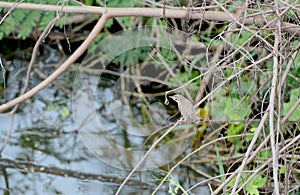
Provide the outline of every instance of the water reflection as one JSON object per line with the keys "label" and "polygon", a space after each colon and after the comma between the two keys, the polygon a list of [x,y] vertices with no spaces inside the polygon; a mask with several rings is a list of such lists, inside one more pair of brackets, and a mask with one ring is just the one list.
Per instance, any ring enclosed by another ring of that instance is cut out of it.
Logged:
{"label": "water reflection", "polygon": [[[125,170],[131,170],[145,154],[150,144],[156,141],[157,136],[168,130],[170,122],[162,99],[149,98],[145,101],[141,101],[142,97],[137,96],[136,86],[146,86],[150,83],[143,83],[132,78],[128,79],[125,86],[120,76],[110,80],[106,80],[102,76],[80,73],[74,85],[72,101],[70,97],[53,85],[49,86],[34,97],[21,105],[21,109],[15,116],[13,132],[8,144],[1,157],[17,161],[30,162],[49,168],[53,167],[78,172],[79,176],[47,174],[43,173],[44,168],[28,170],[3,165],[0,181],[0,190],[9,194],[41,194],[46,192],[52,194],[97,194],[101,192],[105,194],[111,194],[120,185],[119,180],[104,180],[108,178],[124,178],[129,174]],[[154,172],[159,177],[162,168],[168,170],[166,164],[172,161],[186,150],[190,143],[191,135],[195,129],[185,126],[178,126],[171,135],[162,141],[149,155],[139,169],[144,170],[153,169],[153,173],[149,171],[142,173],[142,178],[144,190],[144,194],[149,194],[157,180],[153,178]],[[0,123],[1,142],[3,140],[9,127],[10,118],[6,116],[0,116]],[[158,76],[161,71],[152,64],[143,76],[153,79],[153,75]],[[123,194],[136,194],[141,190],[139,185],[124,187]],[[77,70],[70,70],[57,80],[63,83],[67,80],[73,79]],[[153,47],[153,39],[147,40],[139,39],[143,42],[133,41],[131,47],[137,47],[141,44]],[[139,36],[146,37],[148,29],[136,34],[129,31],[129,35],[135,39]],[[187,176],[179,181],[187,186],[197,181],[191,182]],[[89,179],[85,174],[101,175],[104,179]],[[113,56],[108,56],[104,63],[110,62],[118,53],[112,52]],[[123,52],[124,46],[113,40],[117,47],[122,49],[118,52]],[[136,173],[131,179],[135,181],[140,181]],[[97,55],[90,61],[103,58]],[[111,45],[106,43],[104,49],[108,45],[113,47],[107,49],[116,49]],[[34,85],[41,80],[33,80]],[[165,194],[168,189],[164,189],[161,194]],[[53,109],[49,109],[49,105],[54,105]],[[120,73],[123,77],[128,72]],[[191,132],[183,131],[191,128]],[[74,115],[75,121],[69,116]],[[100,62],[100,69],[104,69]],[[120,42],[123,38],[117,37]],[[156,130],[162,130],[157,132],[153,134]],[[68,110],[69,114],[63,111]],[[188,169],[183,172],[188,173]],[[164,46],[161,41],[160,45]],[[143,145],[147,141],[147,145]]]}
{"label": "water reflection", "polygon": [[[8,144],[2,154],[0,159],[9,159],[17,162],[28,163],[32,162],[42,167],[55,168],[55,167],[67,170],[77,171],[79,173],[88,173],[105,176],[109,178],[116,178],[125,177],[126,173],[112,167],[104,163],[95,157],[86,147],[79,135],[71,117],[63,117],[60,113],[58,109],[46,110],[49,104],[49,100],[56,101],[64,100],[69,97],[63,96],[57,96],[57,89],[54,85],[47,88],[30,101],[21,106],[22,111],[16,113],[13,128],[13,133]],[[0,164],[2,168],[0,180],[0,191],[7,194],[42,194],[46,192],[49,194],[80,194],[91,193],[99,190],[104,192],[106,191],[112,194],[112,187],[117,187],[119,183],[115,183],[111,180],[112,183],[105,183],[94,180],[89,180],[89,182],[84,182],[83,178],[76,178],[69,176],[48,174],[42,173],[38,170],[21,169],[16,167],[3,168],[10,164],[3,160]],[[7,129],[9,128],[10,116],[1,115],[0,120],[0,124],[1,143],[5,137]],[[65,105],[71,112],[71,101],[66,101]]]}
{"label": "water reflection", "polygon": [[[95,76],[79,75],[75,85],[73,104],[73,109],[78,129],[82,138],[89,148],[99,159],[112,166],[123,169],[128,170],[132,169],[139,161],[144,156],[146,152],[141,150],[128,150],[129,145],[134,148],[134,146],[142,146],[146,138],[157,129],[152,126],[149,126],[149,123],[145,125],[137,123],[134,116],[130,115],[131,107],[121,102],[120,97],[116,98],[112,95],[110,101],[101,103],[106,105],[104,110],[103,108],[98,115],[94,106],[95,96],[96,91],[103,97],[114,94],[106,88],[105,90],[97,89],[99,77]],[[182,145],[173,142],[169,142],[155,150],[149,155],[140,169],[143,170],[151,169],[159,167],[174,159],[188,146],[188,142],[183,142]],[[155,104],[152,108],[163,110],[160,104]],[[156,124],[160,129],[165,119]],[[129,137],[124,138],[124,136],[128,136],[129,133]],[[123,140],[127,140],[126,144]]]}

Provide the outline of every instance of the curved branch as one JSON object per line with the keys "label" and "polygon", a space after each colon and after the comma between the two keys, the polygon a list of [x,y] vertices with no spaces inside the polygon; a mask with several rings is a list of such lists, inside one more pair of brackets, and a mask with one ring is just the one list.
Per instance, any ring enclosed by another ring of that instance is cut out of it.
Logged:
{"label": "curved branch", "polygon": [[[39,10],[60,12],[77,13],[94,13],[101,14],[102,16],[90,34],[78,49],[52,74],[45,80],[23,95],[16,98],[11,101],[0,106],[0,112],[12,107],[22,102],[36,94],[52,82],[65,71],[71,64],[75,62],[78,57],[81,56],[104,26],[107,20],[114,17],[135,16],[162,17],[163,12],[163,8],[107,8],[91,6],[63,6],[49,5],[26,3],[19,3],[19,4],[8,2],[0,2],[0,7],[7,8],[14,7],[18,9],[24,9]],[[190,19],[202,19],[219,21],[230,22],[242,20],[245,17],[238,14],[227,13],[218,11],[202,11],[200,10],[196,11],[192,10],[190,13]],[[273,14],[271,13],[260,13],[257,15],[252,15],[243,20],[244,24],[256,24],[261,25],[271,23],[268,25],[272,28],[277,26],[275,23],[265,19],[262,14]],[[186,16],[187,8],[182,7],[180,10],[174,9],[165,9],[165,17],[170,18],[185,18]],[[300,36],[300,26],[282,21],[282,30],[296,34]]]}
{"label": "curved branch", "polygon": [[33,88],[24,94],[16,98],[11,101],[1,105],[0,108],[0,112],[12,107],[30,98],[43,89],[51,83],[69,68],[85,51],[91,43],[100,32],[109,18],[107,14],[103,14],[89,35],[76,51],[56,70],[48,77],[43,81]]}

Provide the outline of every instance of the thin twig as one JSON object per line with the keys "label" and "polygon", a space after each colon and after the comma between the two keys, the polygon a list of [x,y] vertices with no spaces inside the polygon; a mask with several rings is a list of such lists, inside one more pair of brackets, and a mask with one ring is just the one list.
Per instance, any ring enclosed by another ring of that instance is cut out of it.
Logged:
{"label": "thin twig", "polygon": [[[252,64],[241,70],[235,74],[232,75],[222,82],[217,86],[208,94],[203,98],[194,106],[195,108],[202,104],[205,101],[211,96],[220,88],[226,83],[227,83],[233,79],[238,75],[239,75],[245,71],[246,71],[255,66],[265,61],[271,57],[272,57],[272,54],[270,54],[261,59],[257,61]],[[197,79],[199,76],[198,76],[193,79]],[[191,79],[190,83],[192,81]],[[201,76],[203,75],[199,75]]]}
{"label": "thin twig", "polygon": [[13,3],[13,4],[7,12],[1,19],[0,22],[0,26],[2,24],[5,19],[6,19],[8,15],[10,15],[13,10],[21,3],[24,1],[22,0],[19,2],[17,2]]}
{"label": "thin twig", "polygon": [[207,147],[219,141],[224,140],[231,138],[235,138],[243,136],[253,136],[253,134],[247,134],[243,135],[239,134],[240,135],[234,135],[221,137],[211,141],[202,145],[198,148],[185,156],[171,168],[152,193],[152,195],[154,195],[158,190],[171,174],[175,169],[177,167],[193,155],[197,153]]}
{"label": "thin twig", "polygon": [[3,93],[3,99],[6,99],[6,95],[5,97],[6,91],[6,79],[5,74],[6,76],[6,71],[5,67],[2,62],[2,58],[0,56],[0,64],[2,72],[3,84],[3,90],[4,88]]}
{"label": "thin twig", "polygon": [[[30,80],[30,74],[36,58],[38,51],[40,43],[41,44],[45,37],[49,32],[57,21],[60,19],[59,15],[57,15],[57,17],[52,20],[47,26],[44,30],[42,34],[40,36],[38,40],[35,44],[32,54],[30,63],[29,63],[27,71],[26,80],[25,84],[21,93],[21,95],[25,94],[29,86]],[[15,104],[13,109],[9,112],[9,115],[11,115],[10,124],[9,128],[7,131],[7,133],[4,141],[0,149],[0,154],[2,153],[4,149],[7,144],[13,130],[14,116],[14,115],[17,110],[19,104]]]}
{"label": "thin twig", "polygon": [[30,62],[28,66],[26,77],[26,80],[25,85],[23,89],[22,94],[24,94],[27,90],[29,86],[30,80],[30,75],[31,71],[36,59],[39,48],[40,44],[41,45],[47,34],[49,34],[49,33],[55,24],[60,18],[59,13],[52,21],[48,23],[47,27],[45,28],[43,32],[39,37],[39,38],[35,44],[34,48],[33,49]]}
{"label": "thin twig", "polygon": [[[251,176],[248,177],[248,178],[236,192],[237,193],[243,189],[244,187],[245,189],[246,184],[250,182],[252,179],[253,181],[253,177],[261,172],[261,170],[272,162],[272,157],[271,157],[267,159],[263,164],[256,168],[254,172],[253,172]],[[299,142],[300,138],[300,134],[294,138],[287,144],[275,154],[278,156],[283,153],[287,150],[292,146],[294,145],[292,144]]]}
{"label": "thin twig", "polygon": [[213,192],[213,195],[217,195],[223,188],[225,186],[237,175],[236,180],[240,180],[239,179],[241,176],[242,172],[247,164],[248,163],[249,163],[248,158],[250,154],[253,149],[254,145],[259,137],[262,130],[264,126],[264,124],[268,117],[269,113],[269,108],[267,108],[267,110],[264,115],[260,122],[258,127],[251,141],[245,154],[245,156],[242,163],[238,169],[229,177]]}
{"label": "thin twig", "polygon": [[158,143],[167,135],[182,121],[179,120],[158,139],[154,142],[145,154],[137,164],[131,171],[119,187],[116,193],[114,194],[117,195],[119,194],[126,183],[137,169],[140,167],[150,153],[151,151],[152,153],[153,148],[155,148]]}

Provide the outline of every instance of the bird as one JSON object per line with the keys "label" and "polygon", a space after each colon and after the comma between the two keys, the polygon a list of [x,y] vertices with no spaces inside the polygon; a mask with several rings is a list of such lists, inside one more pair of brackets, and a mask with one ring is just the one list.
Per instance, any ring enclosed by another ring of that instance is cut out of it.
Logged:
{"label": "bird", "polygon": [[200,117],[196,115],[196,112],[193,105],[188,99],[181,95],[177,94],[173,96],[170,96],[173,100],[177,102],[178,106],[178,110],[179,110],[182,116],[184,121],[198,121],[202,119]]}

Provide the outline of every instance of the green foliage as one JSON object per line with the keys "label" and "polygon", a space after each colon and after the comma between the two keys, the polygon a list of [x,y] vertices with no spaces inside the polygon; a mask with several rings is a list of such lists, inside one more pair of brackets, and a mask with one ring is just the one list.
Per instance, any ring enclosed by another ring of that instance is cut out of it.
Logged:
{"label": "green foliage", "polygon": [[142,5],[143,0],[133,0],[129,1],[119,0],[109,0],[105,1],[107,2],[107,7],[134,7],[140,5]]}
{"label": "green foliage", "polygon": [[64,27],[68,17],[69,16],[65,15],[61,17],[59,21],[57,21],[56,26],[57,26],[61,29]]}
{"label": "green foliage", "polygon": [[264,177],[260,175],[255,175],[257,176],[254,176],[251,180],[246,186],[246,191],[247,191],[249,195],[259,195],[259,193],[258,189],[263,187],[266,183],[266,177]]}
{"label": "green foliage", "polygon": [[[179,86],[185,83],[188,83],[187,87],[186,85],[185,87],[193,97],[196,95],[200,83],[200,79],[196,79],[195,81],[191,82],[189,81],[192,79],[198,76],[199,75],[199,71],[193,70],[194,71],[186,72],[179,72],[175,74],[175,76],[170,77],[169,82]],[[181,90],[177,91],[180,92],[180,91]]]}
{"label": "green foliage", "polygon": [[[239,123],[237,124],[231,123],[229,126],[227,134],[228,136],[237,135],[241,133],[243,131],[244,127],[244,123]],[[235,140],[239,141],[240,143],[241,139],[239,138],[228,138],[228,141],[232,143]]]}
{"label": "green foliage", "polygon": [[225,93],[225,91],[221,90],[217,93],[216,92],[215,99],[211,102],[209,103],[209,107],[211,112],[215,119],[220,120],[240,120],[245,118],[250,111],[249,107],[250,103],[248,98],[245,98],[242,100],[238,98],[223,95],[221,95]]}
{"label": "green foliage", "polygon": [[118,63],[123,64],[128,67],[132,65],[138,64],[140,59],[141,61],[145,60],[148,55],[148,51],[149,52],[151,48],[147,47],[142,47],[140,48],[135,48],[129,51],[127,51],[116,57],[113,61],[115,63],[120,64]]}
{"label": "green foliage", "polygon": [[113,20],[112,18],[108,20],[105,25],[106,28],[110,28],[113,24],[114,22],[114,18]]}
{"label": "green foliage", "polygon": [[123,25],[127,27],[128,28],[136,26],[135,25],[135,19],[131,17],[122,17],[118,19],[119,21],[123,23]]}
{"label": "green foliage", "polygon": [[25,39],[29,36],[36,24],[36,23],[40,18],[42,14],[42,12],[40,11],[31,11],[24,19],[24,21],[22,23],[22,27],[18,33],[18,38]]}
{"label": "green foliage", "polygon": [[242,97],[244,97],[246,95],[254,95],[256,93],[257,89],[257,87],[255,83],[251,80],[245,76],[246,77],[242,77],[239,82],[239,87],[235,87],[237,86],[237,84],[236,82],[232,82],[230,85],[231,93],[232,96],[237,98]]}
{"label": "green foliage", "polygon": [[169,188],[168,193],[172,195],[175,195],[179,193],[180,191],[178,190],[180,190],[184,193],[182,194],[188,195],[188,194],[185,189],[181,186],[178,180],[174,177],[170,176],[169,179]]}
{"label": "green foliage", "polygon": [[[214,118],[214,119],[219,120],[242,120],[246,118],[246,117],[251,111],[249,98],[246,97],[248,96],[242,96],[245,98],[241,99],[236,95],[234,95],[234,90],[233,93],[228,95],[226,94],[225,90],[219,90],[214,97],[214,98],[215,99],[208,103],[208,107]],[[227,136],[238,135],[242,133],[243,133],[245,124],[242,122],[232,122],[231,124],[230,122],[227,131]],[[244,148],[244,142],[245,140],[238,138],[229,138],[226,140],[230,143],[234,143],[235,149],[234,151],[239,152],[240,149]],[[248,137],[246,141],[250,141],[252,139]],[[233,90],[232,88],[230,89]],[[246,92],[246,87],[245,90]]]}
{"label": "green foliage", "polygon": [[42,18],[39,23],[40,27],[39,25],[39,30],[42,30],[46,28],[46,27],[51,21],[52,20],[56,17],[56,13],[54,12],[43,12],[43,14]]}
{"label": "green foliage", "polygon": [[[290,101],[283,104],[283,115],[286,115],[287,113],[297,101],[299,99],[300,93],[300,88],[295,89],[291,90],[290,95]],[[292,120],[300,120],[300,106],[298,106],[294,111],[290,117],[287,119]]]}
{"label": "green foliage", "polygon": [[153,58],[156,63],[157,66],[161,68],[165,68],[164,62],[165,63],[166,63],[171,66],[172,66],[176,65],[178,58],[177,54],[173,51],[169,49],[165,48],[160,48],[159,50],[159,54],[162,56],[160,57],[157,56]]}
{"label": "green foliage", "polygon": [[[33,10],[28,10],[14,9],[11,13],[11,14],[6,17],[4,21],[0,26],[0,40],[4,38],[6,36],[17,33],[17,38],[24,39],[28,38],[34,29],[34,28],[39,27],[39,30],[44,30],[50,21],[56,17],[56,13],[54,12],[41,11]],[[57,5],[63,1],[57,0],[43,0],[42,3],[44,4],[48,4]],[[42,2],[39,0],[27,0],[23,2],[25,2],[39,4]],[[78,3],[74,3],[74,1],[64,1],[65,5],[79,5]],[[2,12],[6,13],[10,10],[8,9],[2,9]],[[64,25],[60,25],[61,28]]]}
{"label": "green foliage", "polygon": [[[126,66],[134,65],[144,61],[148,57],[148,53],[150,52],[152,48],[148,46],[150,44],[142,37],[144,37],[143,32],[133,31],[126,32],[126,30],[122,36],[118,36],[117,34],[101,41],[101,45],[97,45],[97,47],[101,47],[107,58],[108,59],[113,59],[113,63],[118,64],[122,64]],[[126,37],[126,39],[123,38]]]}
{"label": "green foliage", "polygon": [[94,4],[94,0],[84,0],[84,4],[90,6],[92,6]]}
{"label": "green foliage", "polygon": [[[286,14],[285,14],[281,16],[282,18],[282,20],[287,21],[291,21],[289,20],[293,19],[298,21],[299,17],[299,12],[296,10],[290,9],[292,10],[287,10]],[[294,0],[290,0],[289,3],[291,5],[297,5],[299,4],[298,1]],[[286,4],[281,3],[283,2],[278,2],[279,7],[280,6],[284,6]]]}
{"label": "green foliage", "polygon": [[288,164],[286,164],[280,167],[279,173],[282,174],[284,174],[288,172],[289,170],[290,172],[290,167],[292,167],[296,165],[297,163],[298,165],[298,161],[299,159],[295,156],[296,157],[292,157],[290,163]]}
{"label": "green foliage", "polygon": [[[100,5],[110,7],[130,7],[134,7],[139,6],[143,4],[143,0],[132,0],[128,1],[120,0],[106,0],[105,2],[99,3]],[[118,23],[120,23],[124,26],[128,28],[136,26],[135,25],[135,19],[131,17],[119,17],[121,18],[113,19],[109,20],[104,26],[108,28],[112,26],[114,22],[118,21]]]}
{"label": "green foliage", "polygon": [[260,152],[258,157],[261,161],[265,161],[267,159],[271,157],[271,151],[265,150],[267,151],[262,151]]}
{"label": "green foliage", "polygon": [[11,16],[7,17],[4,21],[2,25],[0,25],[0,40],[5,36],[7,36],[12,33],[17,26],[19,26],[24,19],[30,12],[29,10],[16,10],[12,12]]}
{"label": "green foliage", "polygon": [[[300,78],[300,54],[298,54],[294,60],[293,67],[290,72],[287,78],[287,83],[289,87],[294,88],[292,89],[298,88],[300,87],[300,83],[298,79],[295,79],[295,77],[298,78]],[[292,44],[294,45],[295,48],[299,44],[299,40],[296,40],[291,43]]]}
{"label": "green foliage", "polygon": [[[251,32],[247,31],[242,31],[238,34],[234,34],[229,38],[231,39],[229,39],[232,44],[233,42],[233,44],[238,46],[243,45],[246,43],[248,43],[252,36],[253,36]],[[252,27],[255,28],[255,26]]]}
{"label": "green foliage", "polygon": [[171,77],[170,77],[169,81],[172,83],[178,84],[182,84],[188,82],[189,80],[189,76],[188,72],[184,72],[182,73],[176,73],[175,76]]}
{"label": "green foliage", "polygon": [[51,110],[55,110],[59,112],[62,117],[66,118],[70,116],[70,111],[68,107],[69,106],[63,105],[71,101],[71,99],[64,99],[66,100],[62,100],[48,105],[46,109],[47,111]]}
{"label": "green foliage", "polygon": [[[259,195],[259,193],[258,189],[263,187],[266,183],[266,177],[262,176],[261,174],[257,174],[246,184],[246,188],[247,195]],[[240,181],[238,185],[238,187],[241,187],[244,183],[244,181],[248,180],[250,176],[246,175],[248,173],[243,173],[242,175],[242,179]],[[234,184],[236,179],[234,179],[230,181],[228,185],[229,187],[233,187]]]}

